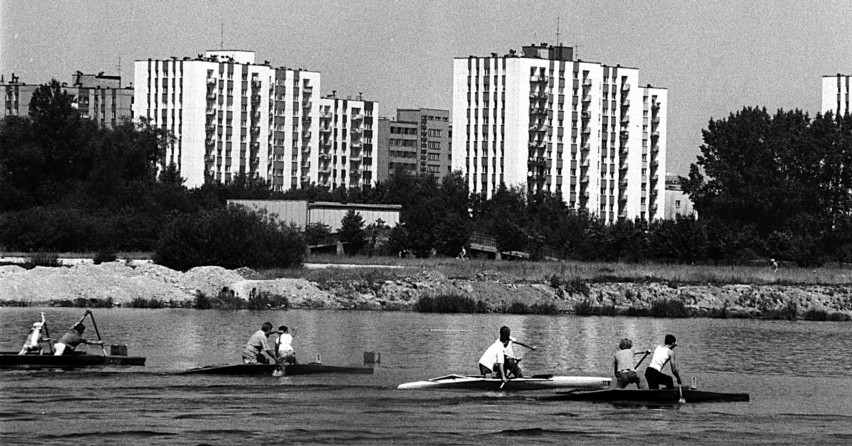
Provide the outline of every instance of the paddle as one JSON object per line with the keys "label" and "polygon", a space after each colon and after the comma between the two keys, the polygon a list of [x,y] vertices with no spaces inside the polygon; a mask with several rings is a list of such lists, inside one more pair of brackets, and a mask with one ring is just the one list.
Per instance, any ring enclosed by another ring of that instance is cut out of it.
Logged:
{"label": "paddle", "polygon": [[684,397],[683,398],[682,387],[679,383],[678,385],[679,394],[679,398],[678,403],[682,404],[686,403],[686,401]]}
{"label": "paddle", "polygon": [[44,313],[42,311],[41,315],[44,322],[42,327],[45,333],[45,339],[44,339],[47,343],[49,347],[51,356],[55,353],[54,349],[49,333],[46,321],[44,317]]}
{"label": "paddle", "polygon": [[650,350],[647,350],[642,357],[639,362],[635,365],[634,370],[637,370],[641,364],[650,353]]}
{"label": "paddle", "polygon": [[92,321],[92,323],[99,341],[104,357],[108,356],[105,350],[101,336],[99,333],[99,331],[91,310],[86,310],[86,313],[81,320],[81,323],[84,318],[85,318],[86,314],[89,315],[89,316]]}
{"label": "paddle", "polygon": [[[518,341],[511,341],[514,343],[522,346],[525,347],[531,351],[536,351],[537,348],[533,346],[529,346]],[[521,361],[526,355],[525,353],[524,355],[516,359],[516,364],[521,362]],[[508,377],[507,376],[507,381],[503,382],[498,389],[502,390],[505,385],[508,381]],[[504,369],[503,373],[505,374],[508,372]]]}

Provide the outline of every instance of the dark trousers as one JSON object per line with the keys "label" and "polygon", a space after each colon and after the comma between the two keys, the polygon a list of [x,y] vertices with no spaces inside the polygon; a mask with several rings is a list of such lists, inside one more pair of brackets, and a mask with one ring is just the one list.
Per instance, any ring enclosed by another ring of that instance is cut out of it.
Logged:
{"label": "dark trousers", "polygon": [[672,377],[664,374],[657,370],[652,368],[648,367],[645,372],[645,376],[648,383],[649,389],[659,389],[661,384],[664,384],[666,388],[670,389],[674,389],[674,382]]}
{"label": "dark trousers", "polygon": [[523,376],[522,372],[519,366],[518,361],[514,358],[509,358],[505,358],[504,369],[506,370],[507,376],[511,376],[515,378],[522,378]]}

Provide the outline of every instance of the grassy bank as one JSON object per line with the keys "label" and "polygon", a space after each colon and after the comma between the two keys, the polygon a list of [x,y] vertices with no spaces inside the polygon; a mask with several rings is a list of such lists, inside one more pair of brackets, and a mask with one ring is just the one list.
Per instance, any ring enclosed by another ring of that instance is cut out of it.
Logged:
{"label": "grassy bank", "polygon": [[[725,285],[729,284],[784,285],[852,285],[852,265],[833,265],[814,269],[791,266],[783,266],[774,272],[767,266],[734,265],[730,266],[668,264],[647,263],[643,264],[563,261],[549,262],[473,260],[463,262],[456,259],[443,258],[421,259],[401,259],[394,257],[363,257],[313,256],[306,260],[310,263],[364,265],[364,268],[330,269],[275,269],[259,271],[259,275],[266,278],[285,277],[299,277],[318,282],[333,280],[360,280],[379,279],[392,280],[398,277],[407,277],[423,271],[437,270],[449,278],[472,279],[487,273],[496,273],[508,280],[518,282],[549,283],[555,278],[563,282],[578,279],[587,282],[668,282],[678,284],[704,284]],[[402,266],[396,269],[374,268],[368,265]]]}

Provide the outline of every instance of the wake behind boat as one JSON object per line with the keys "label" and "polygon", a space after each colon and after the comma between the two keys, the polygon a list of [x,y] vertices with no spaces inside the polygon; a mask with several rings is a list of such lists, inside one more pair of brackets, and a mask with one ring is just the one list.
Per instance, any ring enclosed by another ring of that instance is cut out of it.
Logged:
{"label": "wake behind boat", "polygon": [[[178,374],[199,374],[222,375],[265,375],[272,376],[278,369],[278,365],[274,364],[236,364],[238,365],[215,366],[207,366],[198,368],[188,369]],[[374,373],[374,368],[365,366],[343,366],[327,365],[316,362],[304,364],[289,364],[284,369],[284,375],[290,376],[297,375],[320,374],[370,374]]]}
{"label": "wake behind boat", "polygon": [[731,393],[704,391],[691,388],[682,388],[682,396],[678,389],[614,389],[582,391],[563,392],[541,398],[541,400],[558,401],[579,401],[640,403],[661,404],[675,404],[681,402],[691,403],[728,402],[749,402],[750,396],[746,393]]}
{"label": "wake behind boat", "polygon": [[424,389],[450,389],[522,391],[566,388],[581,389],[597,389],[610,386],[611,378],[576,376],[537,375],[527,378],[517,378],[511,379],[504,385],[500,378],[484,378],[479,375],[468,376],[452,374],[426,380],[406,383],[399,385],[397,389],[405,390]]}

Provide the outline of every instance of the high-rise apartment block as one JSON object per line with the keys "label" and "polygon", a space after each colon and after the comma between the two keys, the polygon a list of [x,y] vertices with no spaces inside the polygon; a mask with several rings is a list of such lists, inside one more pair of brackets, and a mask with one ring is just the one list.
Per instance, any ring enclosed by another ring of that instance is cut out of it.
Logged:
{"label": "high-rise apartment block", "polygon": [[848,113],[852,113],[852,108],[850,108],[850,84],[852,84],[852,75],[843,75],[839,73],[835,75],[826,75],[822,77],[822,112],[825,113],[831,111],[836,116],[842,116]]}
{"label": "high-rise apartment block", "polygon": [[489,58],[472,56],[454,59],[452,167],[466,174],[471,191],[491,196],[500,185],[523,186],[530,192],[545,191],[559,194],[571,208],[587,210],[609,224],[619,219],[660,219],[663,214],[667,103],[667,90],[659,88],[639,86],[638,69],[576,60],[570,47],[541,45],[524,46],[520,55],[512,51],[502,57],[493,52]]}
{"label": "high-rise apartment block", "polygon": [[268,62],[256,63],[254,51],[209,51],[195,58],[135,61],[135,115],[150,119],[153,125],[172,131],[176,142],[167,150],[166,163],[175,165],[189,187],[197,187],[208,181],[230,182],[237,174],[267,179],[276,192],[312,184],[334,187],[369,184],[373,180],[371,151],[375,144],[375,137],[372,133],[372,115],[377,112],[377,102],[320,97],[321,77],[319,72],[272,66]]}
{"label": "high-rise apartment block", "polygon": [[[134,92],[133,87],[122,87],[121,76],[113,76],[101,74],[85,74],[78,71],[73,74],[71,83],[61,83],[62,90],[71,96],[75,107],[83,118],[90,119],[103,126],[111,128],[125,118],[133,119],[132,109]],[[4,94],[3,116],[29,116],[29,106],[33,93],[41,85],[23,83],[13,73],[9,82],[0,80],[0,87]]]}
{"label": "high-rise apartment block", "polygon": [[451,143],[452,137],[449,110],[430,109],[423,108],[419,109],[398,109],[395,119],[384,117],[379,119],[378,126],[379,135],[378,148],[378,181],[385,181],[394,170],[401,169],[413,173],[430,174],[440,178],[452,172]]}
{"label": "high-rise apartment block", "polygon": [[346,188],[372,185],[376,182],[375,163],[375,153],[377,149],[378,135],[375,118],[378,113],[378,103],[361,99],[339,98],[333,94],[319,99],[319,146],[315,169],[302,165],[302,174],[309,174],[308,180],[320,186],[332,188],[342,187]]}

